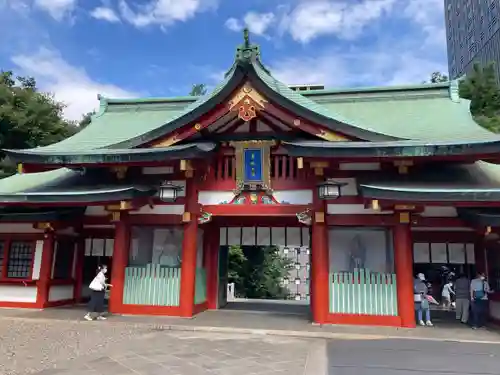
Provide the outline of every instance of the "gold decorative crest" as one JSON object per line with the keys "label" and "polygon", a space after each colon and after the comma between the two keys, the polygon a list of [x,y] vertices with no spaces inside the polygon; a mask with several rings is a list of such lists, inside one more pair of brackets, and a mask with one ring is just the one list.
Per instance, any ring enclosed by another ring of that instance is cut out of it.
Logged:
{"label": "gold decorative crest", "polygon": [[228,102],[229,110],[238,112],[238,117],[245,121],[249,121],[257,116],[257,111],[264,109],[267,102],[261,94],[252,87],[250,83],[246,82],[242,88],[238,90]]}
{"label": "gold decorative crest", "polygon": [[158,141],[152,144],[152,148],[168,147],[178,142],[178,134],[176,133],[165,139],[161,140]]}
{"label": "gold decorative crest", "polygon": [[323,129],[318,133],[315,135],[327,141],[334,142],[348,141],[348,139],[335,133]]}

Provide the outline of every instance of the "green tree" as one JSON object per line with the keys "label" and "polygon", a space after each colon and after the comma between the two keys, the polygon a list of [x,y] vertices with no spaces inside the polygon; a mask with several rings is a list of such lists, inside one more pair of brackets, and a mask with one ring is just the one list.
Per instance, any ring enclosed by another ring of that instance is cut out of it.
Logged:
{"label": "green tree", "polygon": [[460,84],[460,96],[471,101],[470,110],[476,121],[482,126],[491,131],[496,132],[500,132],[500,92],[493,62],[483,67],[479,64],[475,64],[472,70]]}
{"label": "green tree", "polygon": [[288,291],[281,284],[283,278],[288,275],[292,265],[291,261],[280,255],[278,248],[274,246],[266,247],[260,247],[256,246],[248,247],[231,246],[229,250],[229,267],[228,276],[229,282],[234,282],[236,296],[246,298],[283,299],[288,295]]}
{"label": "green tree", "polygon": [[89,112],[83,115],[81,120],[78,122],[77,126],[80,131],[91,123],[91,118],[95,113],[95,111],[91,111],[93,112]]}
{"label": "green tree", "polygon": [[[46,145],[59,141],[75,133],[76,129],[73,123],[66,121],[63,117],[64,104],[55,100],[52,94],[40,92],[37,88],[36,80],[31,77],[15,77],[12,71],[0,71],[0,149],[20,149]],[[13,173],[13,166],[3,161],[0,165],[3,175]],[[0,160],[4,157],[0,153]]]}
{"label": "green tree", "polygon": [[430,83],[437,83],[448,82],[449,80],[448,76],[438,71],[431,73]]}
{"label": "green tree", "polygon": [[191,96],[202,96],[206,94],[207,92],[207,88],[205,84],[194,84],[189,94]]}

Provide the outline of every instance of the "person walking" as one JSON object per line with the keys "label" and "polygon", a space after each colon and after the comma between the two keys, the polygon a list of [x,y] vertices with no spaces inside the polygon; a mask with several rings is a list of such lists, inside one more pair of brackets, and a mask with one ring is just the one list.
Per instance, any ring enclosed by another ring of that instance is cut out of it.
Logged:
{"label": "person walking", "polygon": [[[414,280],[414,299],[415,309],[417,313],[417,320],[419,325],[424,326],[433,326],[431,321],[430,310],[430,304],[428,298],[428,294],[429,290],[427,285],[425,282],[425,275],[420,272]],[[425,321],[424,323],[423,316],[425,313]]]}
{"label": "person walking", "polygon": [[98,267],[98,272],[97,274],[90,284],[89,287],[91,291],[90,300],[88,307],[88,311],[84,318],[89,321],[91,321],[95,319],[100,320],[106,320],[106,318],[102,315],[104,311],[104,305],[105,295],[106,289],[112,285],[106,283],[107,265],[102,265]]}
{"label": "person walking", "polygon": [[483,272],[478,272],[476,278],[471,281],[470,286],[470,295],[472,315],[472,328],[475,329],[481,328],[485,326],[488,314],[488,294],[492,292],[489,285]]}
{"label": "person walking", "polygon": [[470,291],[469,293],[470,286],[470,282],[464,273],[461,273],[455,283],[456,310],[456,319],[462,323],[467,324],[469,320],[470,298]]}
{"label": "person walking", "polygon": [[446,311],[450,311],[452,299],[452,296],[456,293],[453,289],[453,284],[451,280],[448,280],[446,284],[443,287],[441,295],[441,300],[443,307]]}

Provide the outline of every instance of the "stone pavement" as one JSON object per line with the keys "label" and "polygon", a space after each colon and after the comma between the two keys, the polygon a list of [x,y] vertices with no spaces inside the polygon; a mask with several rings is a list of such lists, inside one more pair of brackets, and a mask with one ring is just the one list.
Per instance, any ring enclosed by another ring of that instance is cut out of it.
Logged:
{"label": "stone pavement", "polygon": [[120,348],[113,348],[103,356],[73,363],[60,367],[57,371],[47,370],[38,374],[51,375],[89,375],[105,374],[122,375],[129,374],[152,375],[232,375],[236,374],[241,375],[259,374],[266,375],[304,375],[306,370],[306,363],[311,345],[309,340],[271,337],[259,337],[248,335],[195,334],[183,332],[156,332],[134,340],[133,345]]}
{"label": "stone pavement", "polygon": [[488,344],[442,342],[415,340],[400,340],[379,340],[375,341],[355,340],[330,341],[327,348],[328,362],[328,375],[335,375],[450,375],[454,374],[461,375],[478,375],[483,374],[487,375],[500,374],[500,346]]}
{"label": "stone pavement", "polygon": [[[192,319],[155,316],[112,316],[107,323],[133,325],[165,330],[230,333],[253,333],[328,339],[335,338],[396,338],[474,342],[478,341],[485,342],[500,343],[500,329],[495,328],[475,331],[466,326],[438,318],[434,319],[435,327],[418,327],[414,329],[387,327],[330,325],[324,326],[312,325],[304,315],[294,314],[285,314],[270,312],[224,310],[208,311],[198,315]],[[35,310],[0,310],[0,317],[25,320],[70,321],[81,321],[84,311],[78,308],[59,308],[41,311]]]}
{"label": "stone pavement", "polygon": [[[390,360],[389,352],[405,358],[405,347],[414,345],[411,350],[416,361],[405,360],[400,364],[416,368],[425,367],[428,354],[424,349],[430,348],[430,363],[438,363],[444,347],[446,356],[451,352],[450,345],[466,345],[468,351],[474,351],[479,342],[490,343],[488,351],[500,350],[500,335],[496,329],[473,331],[469,328],[439,322],[435,328],[402,329],[378,327],[313,326],[301,315],[280,315],[263,312],[228,311],[206,312],[192,319],[132,316],[112,316],[106,322],[87,322],[82,319],[84,311],[74,308],[61,308],[42,311],[28,310],[0,310],[0,375],[18,375],[43,371],[39,375],[91,374],[157,374],[187,375],[206,374],[210,375],[233,374],[304,374],[324,375],[330,365],[330,374],[378,374],[383,370],[390,375],[393,370],[383,367],[383,363]],[[443,357],[445,362],[466,360],[483,362],[481,357],[471,357],[466,350],[460,359]],[[373,355],[378,347],[381,351],[380,358],[386,358],[381,362]],[[355,360],[366,366],[354,371]],[[464,344],[446,341],[460,341]],[[326,342],[329,349],[327,358]]]}

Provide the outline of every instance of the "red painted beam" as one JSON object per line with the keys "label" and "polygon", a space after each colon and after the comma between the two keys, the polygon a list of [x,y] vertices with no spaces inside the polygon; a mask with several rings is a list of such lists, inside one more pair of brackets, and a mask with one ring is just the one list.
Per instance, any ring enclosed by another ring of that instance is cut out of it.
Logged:
{"label": "red painted beam", "polygon": [[225,204],[223,205],[206,205],[202,207],[203,211],[210,213],[215,216],[297,216],[295,215],[312,207],[309,205],[249,205]]}
{"label": "red painted beam", "polygon": [[[225,103],[223,104],[218,104],[215,108],[199,118],[191,122],[185,126],[181,129],[177,130],[174,134],[176,134],[175,138],[177,143],[190,137],[197,133],[201,130],[204,129],[218,120],[225,115],[229,113],[229,109]],[[154,145],[161,144],[163,140],[170,138],[172,136],[172,133],[167,134],[143,146],[148,147],[154,147]]]}

